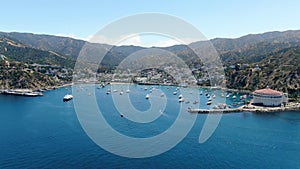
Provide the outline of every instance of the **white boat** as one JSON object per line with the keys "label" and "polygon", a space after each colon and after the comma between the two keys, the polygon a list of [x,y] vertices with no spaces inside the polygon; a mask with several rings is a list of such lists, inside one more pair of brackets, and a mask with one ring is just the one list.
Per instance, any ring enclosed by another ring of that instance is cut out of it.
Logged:
{"label": "white boat", "polygon": [[229,98],[230,96],[230,94],[226,95],[226,98]]}
{"label": "white boat", "polygon": [[122,92],[121,90],[120,95],[123,95],[123,91]]}
{"label": "white boat", "polygon": [[201,91],[200,94],[201,95],[204,93]]}
{"label": "white boat", "polygon": [[212,98],[215,98],[217,96],[214,94],[213,93]]}
{"label": "white boat", "polygon": [[196,99],[193,103],[193,104],[197,104],[198,102]]}
{"label": "white boat", "polygon": [[129,88],[127,91],[126,89],[126,93],[130,93],[130,92]]}
{"label": "white boat", "polygon": [[237,97],[235,95],[231,98],[236,99]]}
{"label": "white boat", "polygon": [[173,92],[173,95],[177,95],[177,92]]}
{"label": "white boat", "polygon": [[73,96],[69,94],[68,94],[64,96],[63,99],[64,102],[68,101],[73,99]]}
{"label": "white boat", "polygon": [[115,89],[114,91],[113,89],[113,92],[117,92],[119,91]]}
{"label": "white boat", "polygon": [[208,101],[212,101],[212,100],[211,96],[209,99],[208,97]]}
{"label": "white boat", "polygon": [[110,94],[111,92],[111,90],[107,90],[106,93],[106,94]]}
{"label": "white boat", "polygon": [[179,99],[179,102],[184,102],[184,98],[183,97]]}
{"label": "white boat", "polygon": [[150,95],[148,94],[144,97],[147,99],[151,98],[150,97]]}
{"label": "white boat", "polygon": [[211,105],[212,103],[212,101],[208,101],[207,104],[207,105]]}
{"label": "white boat", "polygon": [[178,97],[179,99],[183,97],[183,95],[181,93]]}

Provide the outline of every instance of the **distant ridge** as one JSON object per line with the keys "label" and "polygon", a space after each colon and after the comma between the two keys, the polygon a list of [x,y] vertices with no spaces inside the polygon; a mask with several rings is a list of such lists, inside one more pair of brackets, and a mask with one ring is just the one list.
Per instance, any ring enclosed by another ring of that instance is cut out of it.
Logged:
{"label": "distant ridge", "polygon": [[[227,38],[217,38],[210,40],[218,52],[225,67],[232,65],[243,64],[249,64],[250,67],[254,67],[257,63],[261,68],[261,72],[252,74],[249,69],[241,70],[226,70],[228,81],[227,85],[231,88],[248,89],[252,90],[256,88],[264,87],[268,85],[276,89],[288,91],[299,94],[300,87],[300,83],[299,79],[300,75],[299,67],[300,63],[299,59],[300,43],[300,30],[290,30],[281,32],[277,31],[258,34],[251,34],[236,38],[231,39]],[[81,49],[87,42],[85,41],[66,37],[62,37],[50,35],[40,35],[29,33],[22,33],[14,32],[10,33],[0,32],[0,54],[3,54],[11,60],[27,63],[52,64],[70,68],[73,66]],[[104,59],[102,63],[107,69],[111,69],[118,64],[129,55],[135,52],[146,48],[137,46],[113,46],[105,44],[99,44],[105,49],[110,49]],[[160,47],[159,49],[167,50],[177,55],[185,61],[191,68],[198,60],[195,61],[195,54],[187,45],[175,45],[168,47]],[[201,50],[207,41],[200,41],[189,44],[189,46]],[[10,53],[4,50],[8,48],[12,49]]]}

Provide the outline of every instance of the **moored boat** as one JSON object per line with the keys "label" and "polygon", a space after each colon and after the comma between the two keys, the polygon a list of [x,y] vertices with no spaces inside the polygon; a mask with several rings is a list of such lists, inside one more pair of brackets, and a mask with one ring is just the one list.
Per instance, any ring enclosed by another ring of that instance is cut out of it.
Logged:
{"label": "moored boat", "polygon": [[63,99],[64,102],[69,101],[73,99],[73,96],[69,94],[68,94],[64,96]]}

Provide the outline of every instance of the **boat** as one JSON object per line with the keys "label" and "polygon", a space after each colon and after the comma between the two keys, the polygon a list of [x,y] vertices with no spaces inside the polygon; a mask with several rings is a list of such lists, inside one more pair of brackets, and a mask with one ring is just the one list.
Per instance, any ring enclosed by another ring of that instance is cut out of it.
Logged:
{"label": "boat", "polygon": [[212,98],[215,98],[217,96],[214,94],[213,93]]}
{"label": "boat", "polygon": [[110,94],[111,92],[111,90],[107,90],[106,93],[106,94]]}
{"label": "boat", "polygon": [[210,98],[210,95],[208,93],[207,98]]}
{"label": "boat", "polygon": [[235,95],[231,98],[233,99],[236,99],[237,97]]}
{"label": "boat", "polygon": [[147,99],[151,98],[150,97],[150,95],[148,94],[144,97]]}
{"label": "boat", "polygon": [[161,92],[160,97],[164,97],[164,93],[162,93]]}
{"label": "boat", "polygon": [[122,92],[121,90],[120,95],[123,95],[123,91]]}
{"label": "boat", "polygon": [[129,88],[127,91],[126,89],[126,93],[130,93],[130,92]]}
{"label": "boat", "polygon": [[204,93],[201,91],[200,94],[201,95]]}
{"label": "boat", "polygon": [[113,92],[117,92],[119,91],[115,89],[114,91],[113,89]]}
{"label": "boat", "polygon": [[184,102],[184,98],[183,97],[178,100],[180,102]]}
{"label": "boat", "polygon": [[173,95],[177,95],[177,92],[173,92]]}
{"label": "boat", "polygon": [[208,97],[208,101],[212,101],[212,100],[211,96],[209,99]]}
{"label": "boat", "polygon": [[212,101],[208,101],[207,104],[207,105],[211,105],[212,103]]}
{"label": "boat", "polygon": [[197,104],[198,102],[196,99],[193,103],[193,104]]}
{"label": "boat", "polygon": [[65,95],[63,98],[64,103],[65,102],[69,101],[73,99],[73,96],[69,94]]}
{"label": "boat", "polygon": [[183,97],[183,95],[181,93],[178,97],[179,99]]}

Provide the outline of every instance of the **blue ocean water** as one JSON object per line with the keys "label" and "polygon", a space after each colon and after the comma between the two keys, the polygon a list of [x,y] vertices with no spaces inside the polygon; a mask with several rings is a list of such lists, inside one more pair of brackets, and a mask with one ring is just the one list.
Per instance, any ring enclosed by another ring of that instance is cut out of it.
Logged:
{"label": "blue ocean water", "polygon": [[[300,168],[300,112],[290,112],[259,114],[251,113],[240,113],[224,114],[215,132],[205,143],[199,144],[198,138],[207,115],[190,114],[197,117],[195,124],[189,133],[180,143],[170,150],[157,156],[138,159],[122,157],[110,153],[95,144],[83,130],[77,118],[73,103],[76,98],[69,102],[62,102],[63,95],[71,92],[70,88],[62,88],[56,90],[45,92],[43,97],[36,98],[0,95],[0,168]],[[105,95],[106,89],[95,89],[96,98],[104,117],[115,130],[129,136],[144,138],[154,136],[166,130],[174,121],[178,114],[177,110],[180,105],[176,96],[172,94],[176,87],[159,87],[169,99],[162,116],[149,124],[138,124],[121,117],[113,105],[112,95]],[[150,105],[145,96],[150,90],[144,90],[144,86],[132,85],[130,89],[130,97],[133,105],[139,110],[144,111],[148,109]],[[207,108],[206,103],[207,99],[203,93],[200,97],[200,107]],[[226,103],[237,107],[239,100],[227,99]],[[210,94],[214,93],[220,100],[220,91],[209,91]],[[83,91],[88,95],[90,88],[83,86]],[[111,140],[112,145],[117,141]],[[190,89],[195,93],[197,89]]]}

